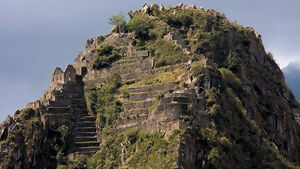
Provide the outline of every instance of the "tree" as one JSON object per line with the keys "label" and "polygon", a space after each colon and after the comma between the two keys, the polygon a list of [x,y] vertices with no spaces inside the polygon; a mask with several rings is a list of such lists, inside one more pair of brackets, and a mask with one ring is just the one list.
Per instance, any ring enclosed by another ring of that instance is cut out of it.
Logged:
{"label": "tree", "polygon": [[116,15],[111,17],[110,19],[109,17],[109,24],[117,26],[117,30],[118,28],[117,32],[120,32],[120,26],[125,23],[126,23],[125,21],[125,17],[121,11],[120,13]]}

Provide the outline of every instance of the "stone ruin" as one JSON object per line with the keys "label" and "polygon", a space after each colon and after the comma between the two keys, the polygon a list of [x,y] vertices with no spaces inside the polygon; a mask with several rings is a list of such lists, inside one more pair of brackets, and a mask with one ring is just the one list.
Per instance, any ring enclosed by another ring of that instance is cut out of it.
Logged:
{"label": "stone ruin", "polygon": [[68,65],[65,70],[65,72],[62,71],[61,68],[57,67],[54,71],[51,77],[50,89],[60,90],[61,89],[63,85],[67,85],[72,84],[72,85],[76,84],[76,72],[75,68],[71,65]]}
{"label": "stone ruin", "polygon": [[43,99],[34,101],[35,102],[28,103],[25,108],[39,109],[43,106],[47,106],[49,102],[50,101],[48,100],[53,101],[57,100],[57,93],[60,93],[57,91],[61,91],[61,93],[63,89],[69,86],[73,86],[77,84],[76,76],[76,72],[75,68],[71,65],[68,65],[65,70],[64,73],[61,68],[57,67],[55,69],[51,76],[50,85],[49,89],[46,91],[43,97]]}

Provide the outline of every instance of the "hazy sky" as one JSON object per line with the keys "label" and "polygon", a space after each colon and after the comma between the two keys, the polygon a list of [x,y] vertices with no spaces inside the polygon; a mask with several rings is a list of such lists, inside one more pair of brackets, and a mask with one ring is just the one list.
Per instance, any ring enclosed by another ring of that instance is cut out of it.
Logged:
{"label": "hazy sky", "polygon": [[86,39],[94,37],[100,34],[107,34],[112,27],[108,23],[108,18],[122,11],[126,13],[131,10],[139,9],[144,3],[162,3],[166,7],[180,3],[193,4],[207,8],[217,9],[223,13],[232,21],[236,20],[241,25],[254,27],[262,36],[264,45],[267,51],[271,51],[274,55],[277,62],[282,67],[286,66],[289,62],[300,59],[299,47],[300,41],[300,34],[299,30],[300,22],[300,0],[294,0],[193,0],[184,0],[180,1],[174,0],[155,1],[133,0],[112,0],[106,1],[94,0],[0,0],[0,114],[0,121],[4,120],[8,114],[13,114],[16,109],[25,107],[26,103],[36,100],[43,95],[43,91],[47,89],[49,85],[49,78],[56,65],[65,68],[66,64],[71,64],[79,52],[84,50],[85,43]]}

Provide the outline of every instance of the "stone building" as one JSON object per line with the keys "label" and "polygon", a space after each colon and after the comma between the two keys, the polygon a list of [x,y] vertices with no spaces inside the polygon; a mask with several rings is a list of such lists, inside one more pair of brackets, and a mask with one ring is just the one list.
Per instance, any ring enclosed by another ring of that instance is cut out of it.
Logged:
{"label": "stone building", "polygon": [[63,87],[63,85],[72,85],[76,84],[76,72],[75,68],[71,65],[68,65],[65,70],[64,72],[58,67],[56,68],[51,76],[50,90],[61,90]]}

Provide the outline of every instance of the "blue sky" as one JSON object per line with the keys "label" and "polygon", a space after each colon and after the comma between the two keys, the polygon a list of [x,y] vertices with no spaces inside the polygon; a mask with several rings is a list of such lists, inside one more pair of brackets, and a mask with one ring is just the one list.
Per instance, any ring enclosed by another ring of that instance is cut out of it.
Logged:
{"label": "blue sky", "polygon": [[0,114],[0,121],[4,120],[8,114],[13,114],[16,109],[25,107],[26,103],[37,99],[43,95],[43,91],[48,88],[50,76],[55,67],[59,66],[63,68],[68,64],[72,64],[75,58],[79,52],[84,50],[85,41],[100,34],[108,34],[112,26],[108,24],[108,18],[122,11],[126,13],[131,10],[139,9],[144,3],[162,3],[166,7],[180,3],[193,4],[207,8],[217,9],[223,13],[232,21],[236,20],[241,25],[254,27],[262,36],[266,50],[273,53],[278,64],[282,67],[286,66],[290,62],[300,59],[299,47],[300,37],[299,29],[300,23],[300,9],[300,0],[294,0],[283,1],[277,0],[228,0],[224,1],[216,0],[184,0],[180,1],[174,0],[154,1],[132,0],[112,0],[108,1],[92,0],[85,1],[81,0],[25,0],[0,0]]}

